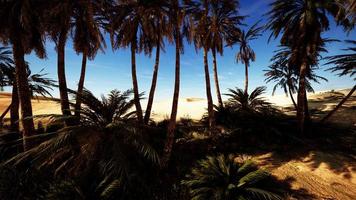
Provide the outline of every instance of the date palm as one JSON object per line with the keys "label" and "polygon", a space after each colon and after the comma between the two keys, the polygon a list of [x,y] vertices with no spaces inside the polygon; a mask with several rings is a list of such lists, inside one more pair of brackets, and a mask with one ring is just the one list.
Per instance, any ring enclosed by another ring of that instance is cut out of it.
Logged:
{"label": "date palm", "polygon": [[[10,110],[10,130],[15,132],[19,132],[19,111],[20,103],[18,95],[18,89],[15,77],[15,68],[11,62],[7,65],[0,65],[0,72],[2,75],[2,79],[3,81],[1,86],[7,86],[12,87],[11,102],[7,109],[1,115],[0,119],[1,121]],[[31,98],[37,97],[34,95],[39,95],[44,97],[48,96],[52,96],[50,91],[54,85],[55,87],[55,81],[44,76],[48,75],[43,73],[43,68],[39,73],[33,74],[31,72],[28,64],[26,64],[28,76],[29,86]],[[7,57],[11,60],[13,58]],[[12,55],[11,51],[8,52]]]}
{"label": "date palm", "polygon": [[164,38],[172,34],[170,32],[171,29],[169,23],[169,5],[167,1],[161,0],[156,0],[150,9],[148,10],[147,15],[151,20],[154,30],[149,34],[151,34],[147,40],[149,44],[147,49],[150,56],[152,51],[152,47],[156,47],[155,62],[153,72],[151,85],[146,109],[144,119],[144,124],[148,124],[151,114],[157,82],[161,50],[165,51],[164,50]]}
{"label": "date palm", "polygon": [[328,14],[333,16],[338,25],[342,25],[346,28],[352,25],[349,20],[345,16],[345,10],[342,5],[338,4],[337,0],[275,0],[271,5],[271,9],[267,14],[269,18],[267,27],[272,30],[271,37],[278,38],[276,37],[281,36],[281,44],[290,46],[292,50],[292,58],[299,61],[297,66],[299,74],[298,75],[299,81],[297,105],[297,115],[300,131],[303,135],[305,127],[306,119],[305,111],[307,110],[306,98],[306,77],[311,65],[316,61],[318,53],[317,47],[322,43],[321,34],[329,29],[329,19]]}
{"label": "date palm", "polygon": [[208,38],[210,48],[212,52],[213,60],[213,67],[214,79],[218,102],[219,106],[223,106],[218,77],[217,61],[216,57],[216,53],[223,55],[224,46],[226,46],[228,40],[230,40],[232,36],[240,33],[241,31],[239,27],[242,23],[244,17],[239,15],[239,1],[235,0],[213,0],[209,2],[211,6],[211,10],[207,22],[209,27],[208,31],[209,39]]}
{"label": "date palm", "polygon": [[57,68],[58,84],[62,114],[67,115],[71,115],[70,107],[69,103],[68,92],[65,69],[65,48],[69,33],[72,27],[72,22],[73,16],[75,9],[75,4],[81,1],[61,0],[57,0],[48,2],[49,7],[46,11],[46,29],[52,39],[56,43],[57,59]]}
{"label": "date palm", "polygon": [[73,14],[74,14],[75,24],[75,28],[72,32],[72,36],[74,45],[74,49],[78,54],[81,53],[82,55],[82,63],[80,77],[78,84],[77,94],[78,98],[76,99],[75,112],[75,117],[80,117],[80,109],[81,105],[80,96],[84,88],[84,82],[85,78],[86,68],[87,59],[92,60],[94,59],[98,51],[103,49],[105,46],[105,42],[99,26],[99,20],[96,16],[100,8],[98,4],[94,1],[83,1]]}
{"label": "date palm", "polygon": [[[344,54],[328,57],[326,58],[328,61],[327,65],[335,65],[327,70],[329,70],[333,72],[337,72],[339,76],[347,76],[354,77],[354,81],[356,80],[356,76],[355,78],[356,72],[356,41],[352,40],[345,41],[353,46],[346,49],[347,51],[352,52],[348,54]],[[320,121],[325,122],[346,102],[349,99],[356,90],[356,85],[354,85],[352,89],[350,91],[335,108],[331,111]]]}
{"label": "date palm", "polygon": [[152,35],[154,35],[153,31],[155,31],[154,25],[154,18],[152,16],[150,11],[155,8],[157,3],[161,1],[157,0],[153,1],[139,1],[128,0],[124,1],[118,1],[112,5],[112,11],[113,9],[112,16],[108,19],[109,23],[109,27],[108,27],[111,37],[111,42],[114,49],[117,49],[121,47],[126,47],[130,46],[131,52],[131,68],[135,105],[137,114],[138,122],[142,124],[144,123],[143,118],[143,114],[139,96],[139,92],[137,76],[136,71],[136,53],[144,51],[145,53],[149,52],[152,48],[152,44],[146,41],[150,41]]}
{"label": "date palm", "polygon": [[[297,111],[297,106],[293,97],[293,95],[298,89],[298,69],[294,67],[297,66],[292,59],[292,52],[289,46],[282,47],[279,50],[277,50],[271,60],[272,64],[270,65],[268,70],[263,70],[266,71],[265,76],[267,76],[266,81],[267,83],[272,81],[276,83],[273,89],[272,95],[274,95],[275,91],[277,87],[281,87],[284,91],[286,95],[290,95],[291,99]],[[319,76],[314,73],[318,68],[318,61],[312,65],[310,70],[307,75],[306,86],[306,90],[309,92],[314,92],[311,82],[320,83],[320,80],[328,81],[323,77]],[[322,46],[318,48],[318,53],[327,52],[328,51]],[[327,42],[333,41],[329,39],[324,39],[323,45]],[[319,61],[322,55],[318,55],[318,59]],[[308,112],[305,114],[308,115]]]}
{"label": "date palm", "polygon": [[23,144],[25,149],[31,146],[25,138],[34,134],[34,125],[32,117],[32,110],[30,88],[29,89],[28,77],[25,59],[25,54],[29,54],[33,49],[40,58],[45,58],[44,35],[41,20],[43,16],[43,10],[45,10],[46,2],[42,0],[26,0],[20,1],[14,0],[2,1],[0,3],[0,26],[2,27],[0,31],[0,41],[4,43],[11,43],[14,55],[15,71],[17,85],[21,108],[24,142]]}
{"label": "date palm", "polygon": [[[172,34],[167,37],[175,43],[175,73],[174,90],[172,102],[172,106],[170,118],[167,129],[167,137],[164,146],[163,153],[161,161],[161,167],[163,168],[167,167],[168,163],[170,159],[173,146],[174,142],[174,135],[176,127],[177,119],[176,121],[177,116],[180,88],[180,62],[181,52],[183,49],[183,37],[186,33],[190,33],[189,29],[181,27],[189,27],[189,23],[185,23],[186,16],[184,11],[191,8],[187,7],[186,5],[184,10],[180,0],[170,0],[169,3],[170,4],[169,9],[169,22],[171,29]],[[182,35],[182,29],[186,30]]]}
{"label": "date palm", "polygon": [[246,31],[244,29],[241,34],[238,34],[233,37],[230,43],[231,45],[236,44],[240,45],[239,46],[239,51],[236,56],[236,61],[245,64],[245,87],[244,91],[247,95],[248,91],[248,81],[249,77],[248,72],[248,67],[250,66],[250,62],[251,62],[255,61],[256,57],[255,53],[251,46],[250,47],[250,42],[258,38],[261,34],[263,27],[259,27],[257,23],[256,23]]}
{"label": "date palm", "polygon": [[210,26],[209,21],[210,9],[209,0],[202,0],[200,1],[192,1],[190,5],[193,9],[193,12],[189,13],[192,19],[190,36],[188,39],[194,43],[196,50],[201,49],[203,50],[204,69],[205,79],[206,91],[208,111],[208,120],[209,130],[213,130],[215,126],[214,113],[214,106],[211,92],[210,73],[208,62],[208,54],[211,48],[209,41],[211,35],[209,30]]}

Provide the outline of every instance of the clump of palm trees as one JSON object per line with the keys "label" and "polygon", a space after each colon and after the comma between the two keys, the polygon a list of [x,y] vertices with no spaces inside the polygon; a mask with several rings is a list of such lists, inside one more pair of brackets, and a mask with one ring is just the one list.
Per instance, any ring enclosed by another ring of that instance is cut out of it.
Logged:
{"label": "clump of palm trees", "polygon": [[[342,1],[334,0],[275,0],[271,3],[266,26],[254,25],[245,31],[241,28],[246,17],[240,15],[239,0],[149,0],[92,0],[88,1],[54,0],[50,2],[43,0],[0,0],[0,42],[11,47],[11,51],[6,48],[0,47],[0,87],[12,86],[12,101],[9,107],[11,117],[11,129],[22,133],[23,138],[14,143],[23,142],[24,151],[6,163],[15,165],[30,162],[38,168],[45,167],[54,169],[56,175],[68,172],[81,176],[86,165],[99,174],[100,181],[96,188],[97,195],[110,199],[118,191],[126,194],[128,186],[124,184],[133,181],[142,182],[138,168],[143,169],[146,163],[166,168],[171,157],[175,137],[180,89],[180,58],[184,48],[184,42],[193,43],[197,51],[202,49],[208,112],[207,119],[209,132],[215,136],[219,134],[216,125],[217,118],[224,117],[224,113],[247,113],[260,114],[272,113],[276,110],[262,96],[266,89],[262,86],[248,92],[248,69],[256,57],[250,42],[261,36],[264,29],[272,30],[270,39],[280,38],[281,48],[272,59],[272,64],[266,72],[267,82],[276,81],[274,91],[280,86],[290,95],[297,112],[300,132],[305,133],[309,119],[307,92],[312,90],[311,82],[317,82],[325,79],[316,73],[322,53],[326,53],[325,43],[329,41],[321,36],[329,29],[330,14],[336,23],[351,32],[356,22],[355,2],[351,0]],[[97,98],[85,87],[85,80],[87,59],[93,60],[99,51],[105,51],[105,34],[109,35],[111,45],[114,50],[130,48],[131,60],[132,90],[122,92],[113,89],[107,97]],[[64,121],[65,127],[56,132],[36,135],[31,100],[34,94],[50,95],[49,89],[55,85],[54,81],[45,77],[44,73],[32,74],[24,56],[34,51],[41,60],[46,57],[45,43],[48,38],[54,42],[57,53],[57,64],[58,86],[62,114],[57,120]],[[156,90],[161,53],[167,42],[175,45],[174,86],[171,113],[168,121],[162,156],[146,142],[145,133],[148,129]],[[240,46],[235,59],[245,65],[245,89],[229,89],[229,98],[225,106],[222,98],[218,75],[217,54],[223,55],[225,46]],[[136,56],[140,52],[150,57],[155,49],[155,61],[146,111],[141,106],[142,95],[137,77]],[[76,91],[68,89],[65,70],[65,47],[71,37],[75,52],[82,55],[81,71]],[[339,72],[340,76],[355,76],[355,48],[351,47],[352,53],[327,58],[332,72]],[[223,171],[224,175],[250,167],[249,163],[241,165],[235,163],[229,158],[221,156],[211,158],[201,163],[201,167],[210,166],[202,172],[208,172],[219,165],[230,165],[230,169]],[[266,196],[262,190],[248,188],[241,177],[233,177],[235,182],[224,187],[228,195],[237,193],[243,199],[248,192]],[[209,54],[212,53],[214,82],[218,103],[214,105],[210,79]],[[326,121],[355,91],[355,86],[333,111],[321,121]],[[57,183],[63,188],[76,187],[75,181]],[[197,177],[201,171],[196,170],[191,174],[201,181],[206,181],[205,177]],[[194,188],[197,198],[205,197],[200,188]],[[69,100],[69,94],[74,94],[75,104]],[[196,187],[195,182],[184,182],[190,187]],[[298,96],[296,100],[292,99],[295,92]],[[23,127],[19,131],[19,120]],[[21,106],[21,118],[18,114]],[[38,145],[32,141],[41,141]],[[229,119],[232,124],[236,121]]]}

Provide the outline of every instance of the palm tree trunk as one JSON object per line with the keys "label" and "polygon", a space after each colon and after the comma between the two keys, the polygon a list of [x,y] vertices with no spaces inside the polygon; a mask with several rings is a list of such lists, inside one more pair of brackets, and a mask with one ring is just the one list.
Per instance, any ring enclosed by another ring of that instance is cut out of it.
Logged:
{"label": "palm tree trunk", "polygon": [[208,106],[208,117],[210,131],[211,129],[212,131],[215,125],[214,120],[214,110],[212,97],[211,92],[210,78],[208,62],[208,51],[205,47],[204,50],[204,68],[205,74],[206,90]]}
{"label": "palm tree trunk", "polygon": [[290,95],[292,102],[295,108],[296,111],[297,109],[297,105],[294,99],[293,94],[291,90],[291,88],[292,87],[288,86],[289,95]]}
{"label": "palm tree trunk", "polygon": [[134,95],[134,99],[136,108],[136,112],[139,124],[143,124],[143,117],[142,108],[140,102],[140,97],[138,89],[138,84],[136,70],[136,43],[132,43],[131,46],[131,60],[132,70],[131,68],[132,74],[133,87]]}
{"label": "palm tree trunk", "polygon": [[75,115],[79,120],[80,114],[81,104],[82,100],[81,99],[84,87],[85,76],[86,72],[87,55],[87,51],[85,49],[83,52],[82,60],[82,64],[80,78],[78,85],[76,101],[75,110]]}
{"label": "palm tree trunk", "polygon": [[14,132],[18,132],[19,130],[19,100],[18,95],[17,84],[15,83],[13,83],[12,93],[12,97],[10,113],[10,130]]}
{"label": "palm tree trunk", "polygon": [[20,35],[14,35],[11,41],[13,46],[13,52],[15,64],[16,65],[15,69],[18,94],[20,102],[21,108],[21,112],[23,131],[23,145],[25,150],[31,147],[30,143],[26,138],[34,134],[34,124],[32,116],[33,116],[32,111],[31,97],[28,80],[28,75],[24,58],[25,55]]}
{"label": "palm tree trunk", "polygon": [[154,97],[157,81],[158,71],[159,67],[160,53],[160,45],[158,41],[156,52],[155,64],[154,69],[151,86],[149,96],[147,107],[145,115],[144,122],[146,125],[149,122],[152,108]]}
{"label": "palm tree trunk", "polygon": [[216,51],[213,47],[212,51],[213,59],[213,65],[214,77],[216,92],[217,97],[219,105],[219,107],[223,107],[223,105],[220,89],[218,75],[217,66]]}
{"label": "palm tree trunk", "polygon": [[321,120],[321,123],[325,123],[341,106],[342,108],[342,106],[352,95],[355,92],[356,88],[356,84],[347,95],[347,96],[343,98],[341,102],[339,102],[339,104],[331,111]]}
{"label": "palm tree trunk", "polygon": [[2,122],[7,113],[10,111],[12,105],[10,102],[10,104],[6,109],[1,115],[0,117],[1,123],[2,125]]}
{"label": "palm tree trunk", "polygon": [[308,62],[304,61],[301,66],[300,70],[299,79],[298,97],[297,100],[297,117],[299,125],[300,133],[303,135],[305,131],[306,113],[306,102],[307,104],[306,97],[306,86],[305,82],[306,77],[307,63]]}
{"label": "palm tree trunk", "polygon": [[249,77],[248,72],[248,68],[249,64],[248,61],[245,61],[245,86],[244,93],[247,94],[248,94],[248,79]]}
{"label": "palm tree trunk", "polygon": [[167,136],[161,161],[161,168],[165,168],[168,164],[168,162],[170,159],[174,141],[174,135],[176,126],[176,122],[178,107],[179,96],[180,86],[180,51],[181,47],[180,45],[181,39],[179,27],[178,22],[175,22],[175,27],[176,31],[175,36],[176,50],[175,77],[175,81],[173,98],[171,114],[170,119],[167,130]]}
{"label": "palm tree trunk", "polygon": [[[59,90],[60,95],[60,99],[62,114],[65,115],[71,115],[69,103],[67,87],[65,71],[65,47],[67,36],[67,31],[63,29],[59,36],[58,45],[57,43],[58,58],[57,63]],[[68,122],[66,122],[67,124],[68,126]]]}

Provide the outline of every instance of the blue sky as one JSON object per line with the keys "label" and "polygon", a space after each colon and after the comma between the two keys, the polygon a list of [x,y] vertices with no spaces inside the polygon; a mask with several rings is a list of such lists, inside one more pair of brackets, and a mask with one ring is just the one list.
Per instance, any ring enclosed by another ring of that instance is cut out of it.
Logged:
{"label": "blue sky", "polygon": [[[129,49],[121,49],[114,52],[112,51],[108,37],[106,37],[107,47],[104,53],[100,51],[94,61],[88,61],[85,87],[92,91],[97,95],[105,94],[113,89],[126,90],[132,88],[131,75],[130,54]],[[185,44],[185,51],[181,58],[181,89],[180,98],[191,97],[205,98],[205,85],[202,52],[196,52],[193,46]],[[260,86],[266,85],[264,81],[263,70],[267,68],[270,59],[279,42],[278,40],[268,42],[269,33],[267,31],[263,36],[251,43],[256,53],[256,62],[251,63],[249,80],[250,84],[250,89]],[[219,75],[222,93],[226,92],[228,88],[238,87],[243,88],[244,78],[244,68],[242,64],[235,61],[235,56],[238,46],[231,48],[226,48],[223,57],[218,56],[218,65]],[[166,44],[165,53],[162,53],[161,58],[156,96],[156,100],[162,100],[171,99],[173,94],[174,78],[174,53],[175,49],[173,45]],[[57,80],[56,70],[57,60],[53,42],[46,41],[47,53],[47,59],[41,60],[33,54],[26,56],[26,60],[30,63],[33,72],[39,72],[43,67],[50,78]],[[262,15],[268,11],[268,4],[273,0],[242,0],[240,10],[241,14],[250,16],[244,21],[249,26],[262,19]],[[139,91],[148,94],[151,82],[154,60],[154,52],[151,58],[142,54],[137,55],[137,68],[139,83]],[[66,53],[66,70],[67,80],[69,88],[76,89],[81,65],[81,55],[77,55],[72,48],[72,40],[67,42]],[[329,72],[325,72],[326,66],[321,66],[321,68],[317,73],[329,79],[329,82],[325,82],[313,85],[316,91],[351,87],[354,83],[352,79],[348,77],[344,77],[340,78]],[[355,30],[347,36],[341,28],[337,27],[332,22],[331,29],[323,36],[331,38],[342,40],[355,36]],[[345,46],[345,43],[334,43],[328,45],[329,55],[339,54]],[[268,84],[268,94],[271,94],[273,84]],[[58,92],[55,88],[53,95],[58,97]],[[212,79],[212,84],[213,94],[215,94],[215,89]],[[284,94],[279,89],[276,94]],[[210,68],[212,74],[212,63],[210,60]]]}

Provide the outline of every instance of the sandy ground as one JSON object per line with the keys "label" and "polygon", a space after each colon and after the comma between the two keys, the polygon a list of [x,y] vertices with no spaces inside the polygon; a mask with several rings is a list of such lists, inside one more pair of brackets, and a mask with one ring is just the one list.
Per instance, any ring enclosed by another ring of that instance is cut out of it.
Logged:
{"label": "sandy ground", "polygon": [[356,159],[349,156],[335,153],[311,152],[309,154],[293,160],[285,159],[285,155],[280,157],[271,153],[258,156],[254,158],[260,165],[266,168],[281,181],[284,181],[291,186],[291,189],[296,193],[289,199],[311,199],[334,200],[356,200]]}

